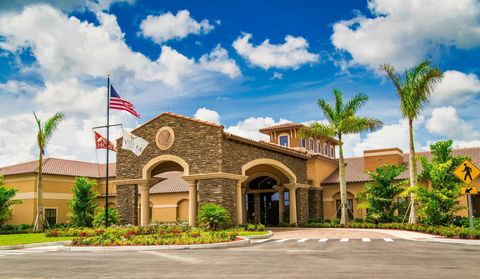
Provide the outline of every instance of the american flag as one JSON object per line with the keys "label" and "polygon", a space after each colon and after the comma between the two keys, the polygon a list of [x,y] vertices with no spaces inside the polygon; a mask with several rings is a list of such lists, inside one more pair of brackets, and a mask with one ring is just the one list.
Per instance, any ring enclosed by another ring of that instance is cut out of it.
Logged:
{"label": "american flag", "polygon": [[110,109],[123,110],[128,112],[139,118],[140,118],[140,114],[136,111],[134,105],[130,102],[121,98],[112,85],[110,85],[110,98],[109,107]]}

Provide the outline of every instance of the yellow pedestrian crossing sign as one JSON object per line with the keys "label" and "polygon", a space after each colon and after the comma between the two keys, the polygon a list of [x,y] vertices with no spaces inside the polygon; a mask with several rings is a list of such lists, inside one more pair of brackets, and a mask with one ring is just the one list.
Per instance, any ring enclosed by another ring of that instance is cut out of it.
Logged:
{"label": "yellow pedestrian crossing sign", "polygon": [[465,160],[454,172],[455,175],[466,184],[469,185],[480,175],[480,169],[468,160]]}
{"label": "yellow pedestrian crossing sign", "polygon": [[474,195],[478,194],[478,191],[476,186],[465,186],[461,187],[461,194],[476,194]]}

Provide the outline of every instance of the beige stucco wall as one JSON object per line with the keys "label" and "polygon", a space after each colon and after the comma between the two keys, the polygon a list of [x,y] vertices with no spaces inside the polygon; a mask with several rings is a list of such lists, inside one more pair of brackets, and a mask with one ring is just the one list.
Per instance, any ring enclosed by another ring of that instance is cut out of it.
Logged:
{"label": "beige stucco wall", "polygon": [[188,221],[188,193],[171,193],[169,194],[154,194],[150,195],[150,202],[152,206],[152,222],[175,221],[179,220],[184,221]]}
{"label": "beige stucco wall", "polygon": [[316,158],[314,158],[307,161],[307,175],[309,180],[312,180],[312,186],[316,187],[320,187],[321,182],[331,174],[338,168],[338,162],[333,160],[327,160]]}
{"label": "beige stucco wall", "polygon": [[[331,219],[336,218],[336,200],[341,199],[339,194],[340,190],[338,184],[329,184],[327,185],[323,185],[323,197],[324,215],[324,219]],[[365,189],[362,183],[347,183],[347,199],[353,199],[353,212],[354,218],[366,218],[366,209],[358,209],[358,203],[357,194]]]}

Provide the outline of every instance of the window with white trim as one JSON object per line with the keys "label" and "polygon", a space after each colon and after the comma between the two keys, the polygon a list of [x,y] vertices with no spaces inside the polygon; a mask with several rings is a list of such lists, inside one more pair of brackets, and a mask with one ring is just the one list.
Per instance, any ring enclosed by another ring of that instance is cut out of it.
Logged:
{"label": "window with white trim", "polygon": [[301,148],[306,148],[306,139],[305,138],[301,138]]}
{"label": "window with white trim", "polygon": [[313,151],[314,149],[314,143],[313,139],[310,138],[309,141],[309,150]]}
{"label": "window with white trim", "polygon": [[330,157],[334,158],[335,157],[334,146],[331,146],[330,149]]}
{"label": "window with white trim", "polygon": [[287,135],[280,135],[279,138],[279,144],[282,146],[289,147],[289,136]]}
{"label": "window with white trim", "polygon": [[324,146],[323,155],[328,156],[328,147],[327,143],[324,143]]}
{"label": "window with white trim", "polygon": [[316,142],[317,148],[317,153],[321,153],[321,145],[320,141],[317,140],[317,144]]}

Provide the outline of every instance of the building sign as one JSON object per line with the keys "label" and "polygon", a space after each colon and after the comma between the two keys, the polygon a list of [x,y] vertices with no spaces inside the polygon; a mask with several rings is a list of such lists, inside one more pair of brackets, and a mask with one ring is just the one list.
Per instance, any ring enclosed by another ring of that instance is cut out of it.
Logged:
{"label": "building sign", "polygon": [[170,148],[173,145],[174,141],[174,134],[173,130],[169,127],[166,126],[159,129],[156,135],[156,145],[162,150],[166,150]]}
{"label": "building sign", "polygon": [[454,171],[454,174],[467,185],[470,185],[480,174],[480,169],[468,160],[466,160],[461,164],[460,164],[458,168]]}

